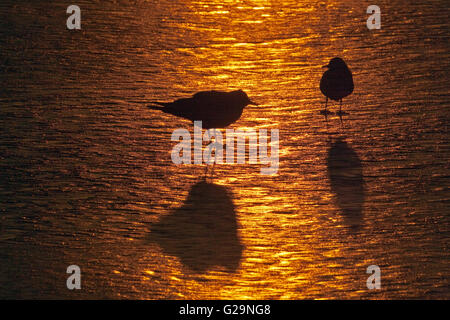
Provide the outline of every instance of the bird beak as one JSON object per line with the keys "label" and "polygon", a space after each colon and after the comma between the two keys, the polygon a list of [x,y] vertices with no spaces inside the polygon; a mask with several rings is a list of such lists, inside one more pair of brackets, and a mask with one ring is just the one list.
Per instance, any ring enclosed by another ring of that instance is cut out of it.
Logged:
{"label": "bird beak", "polygon": [[248,104],[251,105],[259,106],[260,105],[250,100]]}
{"label": "bird beak", "polygon": [[322,68],[329,68],[329,64],[327,65],[322,66]]}

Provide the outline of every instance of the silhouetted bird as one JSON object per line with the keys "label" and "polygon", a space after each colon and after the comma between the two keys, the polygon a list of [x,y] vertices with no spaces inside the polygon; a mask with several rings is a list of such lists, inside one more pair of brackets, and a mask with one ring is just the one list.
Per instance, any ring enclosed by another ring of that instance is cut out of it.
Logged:
{"label": "silhouetted bird", "polygon": [[159,106],[149,106],[149,108],[158,110],[193,121],[202,121],[202,127],[206,129],[217,128],[224,128],[238,120],[241,116],[244,108],[249,104],[258,105],[252,102],[244,91],[240,90],[230,92],[210,91],[198,92],[190,98],[184,98],[171,102],[166,103],[160,102],[151,102]]}
{"label": "silhouetted bird", "polygon": [[340,58],[337,57],[330,60],[329,65],[323,66],[329,69],[324,72],[320,84],[320,89],[322,93],[326,96],[326,101],[324,113],[327,114],[327,108],[328,98],[336,101],[340,101],[340,107],[339,114],[343,113],[341,109],[342,105],[342,99],[352,93],[354,88],[354,85],[351,71],[349,69],[344,61]]}

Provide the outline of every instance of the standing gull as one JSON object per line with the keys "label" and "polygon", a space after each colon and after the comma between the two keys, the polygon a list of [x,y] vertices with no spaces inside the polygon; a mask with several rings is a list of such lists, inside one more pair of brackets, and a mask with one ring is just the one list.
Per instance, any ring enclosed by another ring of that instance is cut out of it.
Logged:
{"label": "standing gull", "polygon": [[346,64],[341,58],[336,57],[331,59],[328,65],[324,66],[329,69],[324,72],[320,84],[320,90],[326,97],[325,110],[321,111],[326,115],[328,113],[327,108],[328,98],[340,102],[340,108],[338,114],[342,115],[342,99],[352,93],[354,88],[354,85],[351,71],[349,69]]}
{"label": "standing gull", "polygon": [[244,91],[240,90],[230,92],[212,91],[205,91],[196,93],[192,97],[179,99],[175,101],[166,103],[160,102],[153,102],[148,108],[159,110],[176,116],[194,121],[202,121],[202,125],[204,129],[220,128],[224,128],[237,121],[241,116],[244,108],[249,104],[258,105],[252,102]]}

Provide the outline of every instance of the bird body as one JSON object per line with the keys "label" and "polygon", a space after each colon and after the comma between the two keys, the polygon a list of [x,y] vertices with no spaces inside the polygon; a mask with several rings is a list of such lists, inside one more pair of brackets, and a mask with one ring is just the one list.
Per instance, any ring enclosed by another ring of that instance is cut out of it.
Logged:
{"label": "bird body", "polygon": [[325,111],[327,106],[328,98],[332,100],[339,101],[342,105],[342,99],[346,97],[352,93],[354,89],[353,77],[351,72],[344,61],[340,58],[333,58],[328,65],[323,66],[329,68],[324,73],[320,82],[320,89],[322,93],[326,96],[326,100]]}
{"label": "bird body", "polygon": [[202,121],[202,126],[207,129],[214,128],[224,128],[238,120],[241,116],[245,107],[250,104],[255,104],[250,100],[245,92],[240,90],[229,92],[216,91],[204,91],[196,93],[192,97],[179,99],[175,101],[166,103],[158,102],[153,102],[154,106],[148,106],[152,109],[160,110],[166,113],[170,114],[193,121]]}

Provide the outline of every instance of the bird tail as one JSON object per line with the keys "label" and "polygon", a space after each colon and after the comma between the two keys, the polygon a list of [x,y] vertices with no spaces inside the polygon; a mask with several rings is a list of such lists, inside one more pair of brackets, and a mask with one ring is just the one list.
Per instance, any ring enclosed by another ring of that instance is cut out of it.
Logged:
{"label": "bird tail", "polygon": [[165,104],[160,102],[154,101],[150,102],[151,105],[148,105],[148,108],[151,109],[156,110],[160,110],[164,109],[165,105]]}

